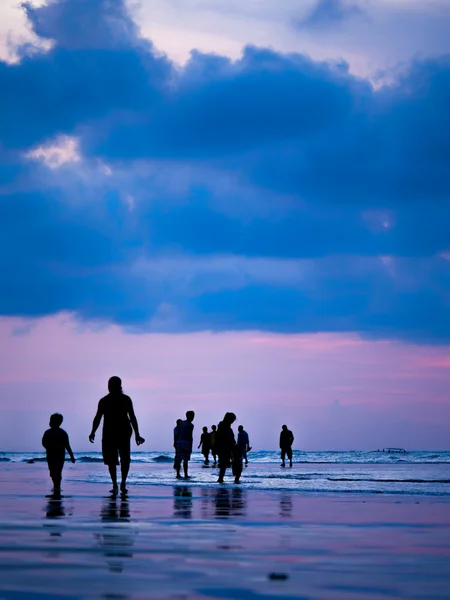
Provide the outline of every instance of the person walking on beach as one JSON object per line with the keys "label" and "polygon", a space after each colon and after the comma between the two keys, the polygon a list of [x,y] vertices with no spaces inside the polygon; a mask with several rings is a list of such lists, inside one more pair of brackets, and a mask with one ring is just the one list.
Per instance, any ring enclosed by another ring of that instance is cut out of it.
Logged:
{"label": "person walking on beach", "polygon": [[95,439],[95,434],[103,417],[102,451],[104,464],[108,466],[113,487],[111,493],[117,496],[118,490],[116,469],[120,456],[121,474],[120,490],[122,494],[127,494],[126,481],[129,470],[131,457],[130,442],[133,429],[136,443],[139,447],[146,440],[141,437],[131,398],[123,393],[121,379],[114,375],[108,382],[109,393],[99,401],[97,412],[94,418],[89,440],[92,444]]}
{"label": "person walking on beach", "polygon": [[211,452],[214,462],[214,466],[216,466],[217,462],[216,436],[217,430],[217,429],[216,425],[212,425],[210,435],[210,440]]}
{"label": "person walking on beach", "polygon": [[246,466],[248,466],[247,452],[251,450],[249,443],[249,438],[248,434],[244,429],[242,425],[239,425],[238,430],[238,436],[237,443],[241,450],[241,454]]}
{"label": "person walking on beach", "polygon": [[209,454],[211,446],[210,438],[210,434],[206,426],[202,427],[202,432],[198,449],[202,446],[202,453],[205,458],[204,465],[209,465]]}
{"label": "person walking on beach", "polygon": [[287,425],[283,425],[282,430],[280,434],[280,440],[281,458],[282,462],[281,466],[285,468],[285,461],[286,455],[290,462],[290,467],[292,467],[292,446],[294,439],[292,432],[287,427]]}
{"label": "person walking on beach", "polygon": [[[219,474],[218,483],[223,483],[226,470],[232,462],[237,460],[236,449],[236,443],[234,433],[231,427],[232,423],[236,420],[236,414],[227,411],[222,422],[219,423],[215,440],[219,461]],[[235,475],[235,483],[239,483],[240,472],[239,474]],[[242,460],[241,462],[241,471],[242,469]]]}
{"label": "person walking on beach", "polygon": [[178,429],[180,424],[182,423],[182,419],[177,419],[176,424],[176,425],[173,431],[174,441],[173,446],[175,450],[175,455],[173,468],[176,469],[177,459],[176,442],[178,437],[179,429]]}
{"label": "person walking on beach", "polygon": [[70,444],[68,434],[61,427],[63,420],[63,416],[57,412],[51,415],[49,422],[50,429],[46,430],[42,439],[42,444],[46,451],[46,455],[49,471],[53,484],[53,492],[56,494],[60,492],[61,486],[62,472],[65,460],[65,452],[68,452],[71,462],[75,464],[75,459]]}
{"label": "person walking on beach", "polygon": [[189,480],[188,469],[188,462],[191,456],[193,444],[193,432],[194,428],[193,421],[195,417],[194,411],[187,411],[186,416],[186,420],[182,421],[178,426],[177,424],[178,431],[175,442],[176,452],[175,466],[177,474],[176,476],[179,480],[181,477],[180,471],[182,462],[183,463],[184,477]]}

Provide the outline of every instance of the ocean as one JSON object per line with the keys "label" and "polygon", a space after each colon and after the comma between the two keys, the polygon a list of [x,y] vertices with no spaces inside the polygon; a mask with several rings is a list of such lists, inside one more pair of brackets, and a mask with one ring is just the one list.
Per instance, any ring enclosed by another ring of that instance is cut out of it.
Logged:
{"label": "ocean", "polygon": [[[261,451],[249,453],[249,466],[245,468],[242,477],[242,486],[249,489],[275,490],[310,493],[343,493],[350,494],[373,493],[382,494],[450,496],[450,451],[412,451],[404,454],[379,451],[345,451],[302,452],[297,450],[293,452],[294,467],[281,468],[279,451]],[[166,452],[134,452],[132,456],[132,462],[128,482],[130,486],[171,486],[176,482],[172,468],[173,454]],[[64,470],[64,479],[71,482],[88,483],[108,483],[109,477],[99,452],[75,453],[77,464],[68,463]],[[189,486],[216,486],[217,469],[203,466],[203,456],[199,453],[193,453],[190,468],[191,479],[185,483]],[[0,453],[0,462],[9,464],[11,468],[20,468],[19,464],[41,464],[45,462],[45,453],[5,453]],[[228,476],[228,483],[232,482],[231,471]]]}

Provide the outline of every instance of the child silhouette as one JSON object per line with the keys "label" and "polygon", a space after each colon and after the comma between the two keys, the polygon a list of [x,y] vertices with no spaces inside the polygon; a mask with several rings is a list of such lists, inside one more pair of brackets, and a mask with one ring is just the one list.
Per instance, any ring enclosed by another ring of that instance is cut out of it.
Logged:
{"label": "child silhouette", "polygon": [[42,444],[46,451],[47,460],[50,476],[53,482],[53,492],[60,492],[61,486],[62,471],[65,459],[65,451],[67,451],[73,464],[76,461],[70,446],[68,434],[60,427],[63,421],[63,415],[56,413],[51,415],[49,423],[50,429],[46,430],[42,439]]}

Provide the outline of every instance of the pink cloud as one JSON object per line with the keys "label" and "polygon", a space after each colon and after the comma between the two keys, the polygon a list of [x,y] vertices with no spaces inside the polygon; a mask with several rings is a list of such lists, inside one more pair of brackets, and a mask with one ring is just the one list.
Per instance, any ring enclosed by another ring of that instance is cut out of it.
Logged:
{"label": "pink cloud", "polygon": [[48,415],[56,410],[63,412],[66,425],[76,447],[88,449],[87,436],[98,399],[106,393],[106,381],[113,373],[122,376],[125,390],[133,399],[149,449],[170,449],[173,422],[188,409],[196,410],[196,428],[217,422],[226,410],[233,410],[252,434],[252,443],[259,448],[276,447],[280,424],[287,422],[295,431],[299,447],[317,449],[394,445],[444,447],[448,444],[447,418],[450,414],[448,391],[450,385],[449,348],[407,345],[399,342],[370,341],[343,334],[282,335],[247,332],[175,334],[129,334],[114,326],[90,329],[67,314],[32,321],[10,318],[0,318],[0,412],[0,434],[4,447],[20,450],[39,448],[42,431],[47,425]]}

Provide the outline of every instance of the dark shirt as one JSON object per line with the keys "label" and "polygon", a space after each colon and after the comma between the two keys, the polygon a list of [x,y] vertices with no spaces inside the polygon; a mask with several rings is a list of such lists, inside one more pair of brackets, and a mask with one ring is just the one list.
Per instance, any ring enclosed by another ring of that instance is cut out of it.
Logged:
{"label": "dark shirt", "polygon": [[124,394],[119,393],[111,394],[111,393],[99,400],[98,412],[103,415],[103,438],[112,438],[117,439],[130,437],[132,433],[132,429],[130,423],[129,414],[133,414],[133,407],[131,398]]}
{"label": "dark shirt", "polygon": [[290,449],[294,440],[294,436],[290,430],[282,430],[280,436],[280,448],[283,449]]}
{"label": "dark shirt", "polygon": [[194,427],[193,423],[187,420],[183,420],[176,428],[178,431],[175,439],[175,443],[177,448],[187,448],[192,453],[193,437],[193,433]]}
{"label": "dark shirt", "polygon": [[217,451],[218,455],[231,455],[233,449],[235,445],[235,438],[234,433],[230,425],[221,421],[218,426],[216,435],[215,444]]}
{"label": "dark shirt", "polygon": [[243,430],[238,433],[238,438],[237,443],[243,450],[247,450],[247,448],[249,445],[249,438],[248,433],[244,430]]}
{"label": "dark shirt", "polygon": [[64,462],[66,449],[69,445],[69,438],[67,433],[59,427],[54,427],[45,431],[42,440],[42,446],[46,449],[47,461]]}
{"label": "dark shirt", "polygon": [[201,434],[200,443],[202,446],[202,450],[205,451],[209,449],[210,449],[211,446],[210,433],[206,432]]}

